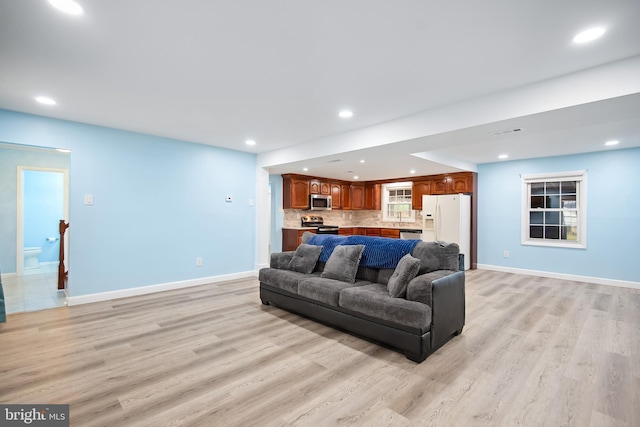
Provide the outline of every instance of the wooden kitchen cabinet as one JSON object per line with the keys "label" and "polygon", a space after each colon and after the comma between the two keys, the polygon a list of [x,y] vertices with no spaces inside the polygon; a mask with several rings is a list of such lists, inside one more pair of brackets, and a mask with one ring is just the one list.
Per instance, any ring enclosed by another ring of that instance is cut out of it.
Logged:
{"label": "wooden kitchen cabinet", "polygon": [[381,210],[381,184],[365,184],[365,210]]}
{"label": "wooden kitchen cabinet", "polygon": [[351,208],[351,185],[347,184],[341,184],[341,208],[344,210],[350,210]]}
{"label": "wooden kitchen cabinet", "polygon": [[380,228],[365,228],[365,235],[368,236],[380,236],[381,230]]}
{"label": "wooden kitchen cabinet", "polygon": [[450,183],[450,189],[451,193],[455,194],[460,193],[469,193],[473,192],[473,177],[472,173],[464,173],[460,174],[452,175]]}
{"label": "wooden kitchen cabinet", "polygon": [[339,235],[353,235],[354,233],[354,229],[352,228],[339,228]]}
{"label": "wooden kitchen cabinet", "polygon": [[320,181],[318,180],[310,180],[309,183],[309,193],[312,194],[320,194]]}
{"label": "wooden kitchen cabinet", "polygon": [[332,208],[335,209],[342,209],[341,198],[342,189],[342,185],[339,183],[331,183],[330,186],[330,191],[332,202]]}
{"label": "wooden kitchen cabinet", "polygon": [[412,210],[422,210],[422,195],[431,195],[431,179],[428,180],[414,181],[412,187]]}
{"label": "wooden kitchen cabinet", "polygon": [[365,184],[351,184],[351,210],[361,210],[365,209]]}
{"label": "wooden kitchen cabinet", "polygon": [[308,209],[309,199],[309,180],[289,175],[283,175],[283,209]]}
{"label": "wooden kitchen cabinet", "polygon": [[331,185],[329,182],[316,179],[311,179],[309,182],[309,190],[310,194],[314,194],[331,195]]}
{"label": "wooden kitchen cabinet", "polygon": [[431,187],[431,194],[436,195],[446,194],[469,193],[473,192],[473,174],[470,172],[464,172],[462,173],[439,175],[433,177]]}
{"label": "wooden kitchen cabinet", "polygon": [[400,230],[398,229],[391,229],[381,228],[380,231],[380,237],[395,238],[400,238]]}
{"label": "wooden kitchen cabinet", "polygon": [[282,251],[295,251],[298,246],[302,243],[302,236],[304,232],[308,231],[315,234],[315,230],[306,230],[286,229],[282,229]]}

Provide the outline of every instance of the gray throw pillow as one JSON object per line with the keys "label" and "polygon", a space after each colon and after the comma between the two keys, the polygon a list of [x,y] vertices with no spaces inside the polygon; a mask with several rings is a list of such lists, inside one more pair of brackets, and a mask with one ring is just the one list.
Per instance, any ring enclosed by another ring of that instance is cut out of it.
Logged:
{"label": "gray throw pillow", "polygon": [[339,280],[346,282],[355,282],[355,278],[365,245],[339,245],[336,246],[326,263],[323,272],[321,273],[321,277]]}
{"label": "gray throw pillow", "polygon": [[317,246],[302,243],[296,250],[288,265],[288,269],[302,273],[308,274],[312,273],[319,258],[322,251],[322,246]]}
{"label": "gray throw pillow", "polygon": [[410,254],[407,254],[402,257],[398,263],[394,272],[390,278],[387,285],[390,296],[396,298],[402,298],[406,295],[407,285],[418,273],[420,266],[420,260],[411,256]]}

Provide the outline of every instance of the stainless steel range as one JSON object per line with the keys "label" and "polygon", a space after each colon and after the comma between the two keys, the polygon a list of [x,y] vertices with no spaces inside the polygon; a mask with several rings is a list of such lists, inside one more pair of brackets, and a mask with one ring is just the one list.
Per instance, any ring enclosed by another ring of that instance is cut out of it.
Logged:
{"label": "stainless steel range", "polygon": [[301,217],[301,227],[316,227],[316,234],[339,234],[339,227],[334,225],[325,225],[322,217],[313,215],[306,215]]}

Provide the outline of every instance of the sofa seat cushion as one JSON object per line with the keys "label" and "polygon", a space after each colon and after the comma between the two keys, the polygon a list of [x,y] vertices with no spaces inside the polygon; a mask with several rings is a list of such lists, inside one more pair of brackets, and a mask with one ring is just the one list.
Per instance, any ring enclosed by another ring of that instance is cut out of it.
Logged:
{"label": "sofa seat cushion", "polygon": [[346,282],[339,280],[320,277],[310,277],[308,276],[301,280],[298,287],[298,294],[307,298],[333,306],[338,306],[340,292],[347,288],[354,287],[360,287],[365,285],[369,285],[372,283],[366,281]]}
{"label": "sofa seat cushion", "polygon": [[363,286],[343,289],[340,293],[339,303],[340,307],[375,318],[387,321],[393,323],[418,329],[423,333],[429,332],[430,328],[432,312],[430,307],[419,302],[398,298],[391,297],[389,293],[386,285],[376,283]]}
{"label": "sofa seat cushion", "polygon": [[287,291],[291,293],[298,294],[298,283],[305,278],[314,277],[318,276],[321,273],[314,273],[311,275],[289,270],[270,268],[264,268],[259,271],[259,281],[268,285]]}

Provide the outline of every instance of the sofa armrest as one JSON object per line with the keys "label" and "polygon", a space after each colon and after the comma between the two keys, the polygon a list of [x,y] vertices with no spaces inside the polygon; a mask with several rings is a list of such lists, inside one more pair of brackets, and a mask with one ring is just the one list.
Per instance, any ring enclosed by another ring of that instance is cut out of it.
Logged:
{"label": "sofa armrest", "polygon": [[449,340],[451,336],[459,334],[462,330],[465,323],[465,274],[463,270],[437,279],[432,282],[432,345],[434,350]]}
{"label": "sofa armrest", "polygon": [[449,270],[438,270],[420,275],[411,280],[408,285],[406,299],[423,303],[431,307],[432,305],[432,282],[445,276],[455,273],[455,271]]}
{"label": "sofa armrest", "polygon": [[280,252],[272,253],[270,257],[270,267],[278,269],[287,269],[288,265],[290,261],[293,257],[295,251],[289,251],[287,252]]}

